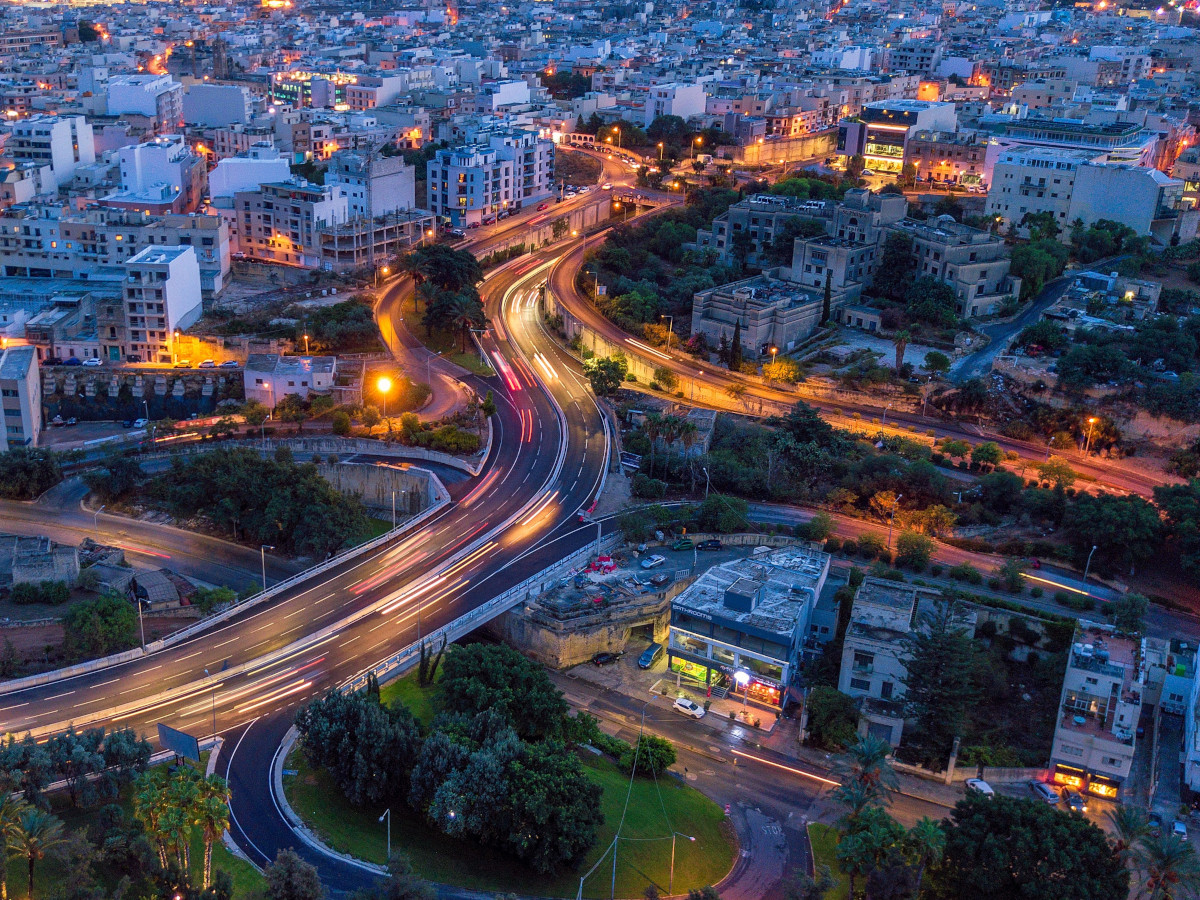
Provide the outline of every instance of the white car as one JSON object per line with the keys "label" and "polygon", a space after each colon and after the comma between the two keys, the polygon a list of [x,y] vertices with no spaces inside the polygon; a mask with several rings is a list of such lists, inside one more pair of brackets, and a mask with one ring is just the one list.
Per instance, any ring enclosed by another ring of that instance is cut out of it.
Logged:
{"label": "white car", "polygon": [[98,367],[102,365],[102,360],[97,357],[91,357],[93,358],[88,358],[83,361],[82,365],[88,367]]}
{"label": "white car", "polygon": [[992,787],[986,781],[976,778],[966,779],[965,785],[967,790],[975,792],[987,797],[994,797],[995,793]]}
{"label": "white car", "polygon": [[706,711],[703,707],[691,700],[685,697],[679,697],[673,702],[673,707],[676,711],[694,718],[699,719],[703,717]]}
{"label": "white car", "polygon": [[666,558],[662,555],[654,554],[642,560],[640,564],[643,569],[651,569],[662,565],[666,562]]}
{"label": "white car", "polygon": [[1172,834],[1176,836],[1185,842],[1188,841],[1188,831],[1186,823],[1177,819],[1173,824],[1172,829]]}
{"label": "white car", "polygon": [[607,182],[602,185],[602,190],[607,191],[611,191],[613,187],[612,182]]}
{"label": "white car", "polygon": [[145,418],[137,418],[133,423],[133,428],[144,428],[149,424],[149,420]]}

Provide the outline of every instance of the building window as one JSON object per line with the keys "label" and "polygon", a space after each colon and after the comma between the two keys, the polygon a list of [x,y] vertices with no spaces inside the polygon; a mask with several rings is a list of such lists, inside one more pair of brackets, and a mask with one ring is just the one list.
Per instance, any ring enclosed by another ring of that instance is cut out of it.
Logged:
{"label": "building window", "polygon": [[870,691],[870,683],[868,680],[851,678],[850,683],[851,690]]}
{"label": "building window", "polygon": [[884,681],[881,686],[881,698],[886,699],[891,699],[893,695],[894,683],[889,681]]}

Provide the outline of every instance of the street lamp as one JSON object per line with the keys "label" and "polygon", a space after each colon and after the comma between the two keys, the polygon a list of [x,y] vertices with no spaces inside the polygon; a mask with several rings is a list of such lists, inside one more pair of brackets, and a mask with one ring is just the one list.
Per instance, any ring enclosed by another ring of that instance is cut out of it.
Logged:
{"label": "street lamp", "polygon": [[390,807],[379,817],[378,822],[383,823],[386,819],[387,843],[387,857],[390,861],[391,855],[390,828]]}
{"label": "street lamp", "polygon": [[98,516],[101,511],[107,507],[103,505],[94,511],[94,531],[98,531]]}
{"label": "street lamp", "polygon": [[673,315],[660,315],[660,317],[669,320],[666,348],[669,352],[671,338],[673,331]]}
{"label": "street lamp", "polygon": [[377,380],[376,387],[383,400],[383,416],[386,420],[386,407],[387,395],[392,389],[393,383],[390,377],[386,376],[382,376]]}
{"label": "street lamp", "polygon": [[1090,446],[1093,438],[1094,426],[1098,420],[1096,417],[1089,417],[1087,420],[1089,426],[1086,439],[1084,455],[1086,456],[1090,454]]}
{"label": "street lamp", "polygon": [[669,878],[668,895],[673,894],[673,877],[675,857],[676,839],[679,835],[687,838],[690,842],[695,842],[695,837],[678,832],[674,832],[672,836],[672,842],[671,861],[669,873]]}
{"label": "street lamp", "polygon": [[745,712],[748,698],[748,684],[750,680],[750,674],[743,670],[738,670],[734,676],[736,682],[743,692],[743,712]]}
{"label": "street lamp", "polygon": [[273,550],[276,549],[274,545],[260,545],[262,572],[262,579],[263,591],[266,591],[267,587],[267,583],[265,571],[265,550],[269,549]]}
{"label": "street lamp", "polygon": [[617,144],[619,150],[621,146],[621,131],[619,127],[615,126],[614,125],[613,130],[617,138]]}
{"label": "street lamp", "polygon": [[904,496],[901,494],[895,497],[889,517],[888,537],[887,548],[890,554],[892,539],[892,535],[894,520],[894,515],[899,501]]}
{"label": "street lamp", "polygon": [[695,148],[702,144],[702,136],[697,136],[692,143],[691,148],[691,157],[694,161],[695,157]]}
{"label": "street lamp", "polygon": [[709,494],[710,478],[709,473],[706,467],[702,467],[702,471],[704,472],[706,480],[705,499],[707,499]]}
{"label": "street lamp", "polygon": [[1083,580],[1085,584],[1090,570],[1090,565],[1093,555],[1097,549],[1097,545],[1093,545],[1087,559],[1083,576]]}
{"label": "street lamp", "polygon": [[776,358],[779,348],[772,344],[769,348],[772,364],[776,363]]}
{"label": "street lamp", "polygon": [[881,427],[886,427],[886,419],[887,411],[892,408],[893,404],[891,401],[886,406],[883,412],[882,417]]}
{"label": "street lamp", "polygon": [[390,267],[385,265],[376,272],[376,276],[375,281],[377,287],[380,283],[380,275],[385,277],[390,275]]}
{"label": "street lamp", "polygon": [[309,340],[309,336],[306,332],[303,336],[303,339],[305,343],[305,355],[309,354],[310,350]]}
{"label": "street lamp", "polygon": [[659,159],[661,163],[663,157],[664,143],[660,141],[657,145],[659,152]]}

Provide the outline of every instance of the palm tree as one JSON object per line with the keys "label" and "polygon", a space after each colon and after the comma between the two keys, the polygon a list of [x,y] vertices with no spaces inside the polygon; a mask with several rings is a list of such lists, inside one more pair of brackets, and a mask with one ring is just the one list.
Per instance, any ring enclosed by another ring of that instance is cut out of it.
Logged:
{"label": "palm tree", "polygon": [[832,791],[832,797],[834,801],[846,809],[846,813],[839,822],[839,826],[847,830],[851,829],[866,809],[876,802],[880,802],[882,798],[879,792],[874,790],[862,782],[847,780]]}
{"label": "palm tree", "polygon": [[683,447],[685,461],[690,475],[692,492],[696,490],[696,482],[695,459],[691,456],[690,449],[694,444],[699,432],[698,426],[693,422],[685,418],[681,422],[678,437]]}
{"label": "palm tree", "polygon": [[1106,814],[1117,838],[1114,842],[1114,851],[1123,862],[1128,862],[1136,856],[1138,849],[1150,835],[1150,824],[1146,812],[1140,808],[1129,804],[1120,804]]}
{"label": "palm tree", "polygon": [[946,842],[946,835],[940,824],[929,817],[923,817],[907,833],[907,840],[911,854],[916,859],[917,871],[916,877],[917,885],[913,897],[920,896],[923,877],[927,868],[940,862],[944,854]]}
{"label": "palm tree", "polygon": [[27,900],[33,900],[35,864],[49,852],[64,843],[63,824],[57,817],[33,807],[28,807],[21,811],[14,845],[19,854],[26,858],[28,866]]}
{"label": "palm tree", "polygon": [[163,818],[166,807],[165,796],[168,776],[164,766],[148,770],[134,782],[133,806],[134,816],[142,825],[147,837],[155,847],[161,868],[165,870],[167,866],[167,843],[168,833],[164,825]]}
{"label": "palm tree", "polygon": [[228,803],[229,799],[229,789],[225,780],[216,775],[211,775],[199,784],[199,797],[195,807],[196,822],[203,828],[204,846],[204,855],[202,881],[202,887],[207,888],[211,882],[212,856],[213,845],[228,827],[230,815]]}
{"label": "palm tree", "polygon": [[895,369],[898,374],[903,364],[904,353],[912,336],[911,332],[906,329],[901,329],[895,333],[893,340],[895,345],[896,355],[895,360],[896,364]]}
{"label": "palm tree", "polygon": [[20,816],[23,810],[27,808],[27,804],[6,791],[0,799],[0,900],[7,900],[7,880],[9,852],[12,846],[20,826]]}
{"label": "palm tree", "polygon": [[1200,859],[1190,845],[1174,834],[1164,833],[1156,838],[1143,840],[1137,848],[1136,863],[1143,876],[1143,887],[1139,897],[1145,900],[1180,900],[1191,895],[1200,888]]}
{"label": "palm tree", "polygon": [[858,743],[848,748],[843,759],[837,767],[839,773],[845,778],[862,783],[882,796],[885,790],[897,790],[898,780],[890,761],[892,749],[887,742],[873,735],[869,734],[859,739]]}
{"label": "palm tree", "polygon": [[482,314],[478,304],[469,298],[460,295],[455,297],[452,303],[449,315],[449,326],[460,331],[460,346],[461,352],[466,353],[466,346],[467,334],[472,327],[482,324]]}
{"label": "palm tree", "polygon": [[663,433],[664,419],[659,413],[652,412],[645,415],[642,426],[650,442],[651,454],[649,475],[653,478],[656,450],[656,446],[659,436]]}

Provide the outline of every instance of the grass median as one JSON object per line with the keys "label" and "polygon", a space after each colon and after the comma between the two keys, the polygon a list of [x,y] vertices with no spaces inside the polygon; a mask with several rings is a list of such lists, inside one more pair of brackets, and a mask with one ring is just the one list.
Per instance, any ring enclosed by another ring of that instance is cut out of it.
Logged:
{"label": "grass median", "polygon": [[849,879],[839,868],[836,853],[841,834],[834,826],[818,823],[808,824],[808,836],[816,867],[827,866],[835,884],[825,896],[827,900],[847,900],[849,889]]}

